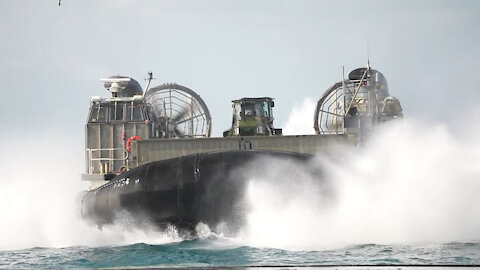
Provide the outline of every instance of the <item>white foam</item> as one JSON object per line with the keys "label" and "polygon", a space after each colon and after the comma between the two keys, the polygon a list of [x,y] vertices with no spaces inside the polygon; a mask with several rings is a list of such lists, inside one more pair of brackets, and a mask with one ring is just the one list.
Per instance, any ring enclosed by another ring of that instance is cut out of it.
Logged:
{"label": "white foam", "polygon": [[81,218],[80,205],[81,191],[88,189],[88,183],[80,180],[80,174],[83,170],[83,148],[69,137],[60,134],[55,137],[38,135],[34,137],[8,139],[4,144],[0,162],[2,166],[2,172],[0,194],[0,213],[2,217],[0,224],[0,249],[16,249],[36,247],[61,247],[83,245],[89,246],[112,245],[123,245],[141,242],[155,244],[177,241],[181,240],[173,227],[163,231],[158,231],[152,228],[148,229],[120,225],[104,226],[101,231],[95,227],[89,225]]}
{"label": "white foam", "polygon": [[[480,240],[480,143],[477,138],[456,134],[443,124],[422,123],[408,120],[387,126],[360,150],[347,149],[346,155],[332,158],[318,155],[313,163],[297,175],[288,171],[283,163],[272,160],[268,163],[269,171],[263,175],[250,176],[250,182],[246,198],[250,208],[241,238],[249,245],[300,250],[339,248],[353,244],[374,243],[381,244]],[[308,169],[321,168],[324,174],[321,182]],[[479,124],[461,130],[465,134],[479,133]],[[346,149],[339,147],[340,152]]]}
{"label": "white foam", "polygon": [[315,134],[313,126],[313,117],[316,105],[316,102],[310,98],[306,98],[301,102],[295,104],[291,111],[288,119],[286,124],[283,129],[283,134],[288,135],[308,135]]}

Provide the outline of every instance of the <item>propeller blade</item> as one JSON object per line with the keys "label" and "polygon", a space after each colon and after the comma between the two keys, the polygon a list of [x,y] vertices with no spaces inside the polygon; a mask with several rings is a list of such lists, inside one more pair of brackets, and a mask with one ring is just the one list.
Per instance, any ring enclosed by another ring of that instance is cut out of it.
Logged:
{"label": "propeller blade", "polygon": [[187,115],[189,110],[187,109],[189,108],[183,108],[185,109],[173,118],[174,122],[177,122],[183,118]]}
{"label": "propeller blade", "polygon": [[181,138],[186,137],[186,135],[176,127],[174,128],[174,132],[176,136]]}

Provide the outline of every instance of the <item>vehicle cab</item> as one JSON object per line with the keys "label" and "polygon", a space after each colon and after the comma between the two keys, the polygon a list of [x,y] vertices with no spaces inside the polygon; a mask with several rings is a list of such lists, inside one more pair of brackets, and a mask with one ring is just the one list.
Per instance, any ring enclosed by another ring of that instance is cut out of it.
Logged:
{"label": "vehicle cab", "polygon": [[269,97],[263,97],[261,98],[244,98],[232,101],[233,112],[232,119],[232,124],[231,128],[223,133],[223,137],[236,136],[259,136],[282,135],[282,129],[275,129],[273,125],[274,118],[273,115],[274,99]]}

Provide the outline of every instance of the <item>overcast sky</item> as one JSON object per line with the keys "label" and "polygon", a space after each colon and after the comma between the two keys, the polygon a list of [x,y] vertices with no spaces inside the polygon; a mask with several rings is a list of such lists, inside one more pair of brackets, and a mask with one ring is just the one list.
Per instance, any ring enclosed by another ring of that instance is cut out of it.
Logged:
{"label": "overcast sky", "polygon": [[276,127],[283,127],[293,106],[308,97],[316,100],[330,85],[341,79],[342,65],[347,71],[367,64],[367,39],[371,65],[385,74],[389,83],[390,93],[400,99],[406,116],[446,122],[452,121],[461,112],[478,105],[480,98],[480,86],[477,81],[480,61],[480,1],[378,1],[236,0],[201,1],[143,0],[62,0],[62,5],[58,7],[58,0],[0,0],[0,64],[2,103],[0,110],[2,117],[1,134],[61,129],[63,133],[70,133],[83,144],[84,128],[90,96],[108,95],[98,78],[119,74],[133,77],[143,85],[147,72],[152,71],[157,79],[152,83],[177,82],[198,92],[207,104],[213,117],[213,135],[219,136],[230,125],[231,113],[230,100],[247,96],[271,96],[276,98]]}

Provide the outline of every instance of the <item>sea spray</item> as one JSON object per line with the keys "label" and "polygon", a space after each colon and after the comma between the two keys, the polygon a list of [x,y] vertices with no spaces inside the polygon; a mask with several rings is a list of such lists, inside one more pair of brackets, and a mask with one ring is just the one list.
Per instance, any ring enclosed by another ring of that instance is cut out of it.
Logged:
{"label": "sea spray", "polygon": [[[271,159],[266,175],[250,175],[250,182],[245,199],[250,208],[242,238],[250,245],[288,249],[311,250],[338,248],[354,244],[370,243],[383,244],[480,240],[480,164],[480,144],[474,140],[459,139],[443,124],[431,124],[405,120],[385,125],[367,143],[356,149],[338,148],[339,154],[331,156],[320,153],[306,170],[319,169],[322,175],[320,181],[317,175],[302,172],[297,175],[286,172],[284,165]],[[322,185],[328,185],[327,192],[316,192],[322,189]]]}
{"label": "sea spray", "polygon": [[[245,221],[240,233],[234,236],[239,245],[305,250],[327,249],[365,243],[405,243],[420,242],[475,241],[480,239],[479,181],[480,169],[480,143],[476,141],[479,128],[475,121],[467,121],[471,126],[463,126],[461,135],[442,124],[415,122],[408,118],[402,122],[384,127],[366,143],[358,148],[336,146],[336,155],[318,154],[310,164],[293,164],[283,160],[273,159],[257,162],[252,171],[245,175],[249,180],[244,202],[246,206]],[[0,193],[0,209],[2,216],[0,227],[0,249],[15,249],[39,246],[44,247],[123,245],[142,242],[152,244],[158,244],[182,241],[173,227],[163,231],[139,228],[132,224],[117,224],[100,229],[85,223],[81,216],[79,207],[82,190],[87,189],[87,183],[80,181],[80,174],[83,170],[83,146],[69,136],[58,134],[6,140],[0,162],[3,170]],[[215,228],[217,239],[232,239],[220,225]]]}
{"label": "sea spray", "polygon": [[181,241],[175,229],[170,227],[160,232],[152,227],[139,229],[133,225],[117,224],[102,227],[102,230],[85,222],[80,214],[80,201],[82,194],[88,187],[88,183],[80,180],[80,174],[83,170],[83,150],[80,144],[64,134],[55,133],[54,135],[21,136],[9,139],[4,145],[0,161],[2,165],[2,174],[0,194],[0,212],[2,216],[0,224],[0,250],[39,247],[60,247],[84,245],[88,246],[123,245],[142,242],[153,244]]}
{"label": "sea spray", "polygon": [[306,98],[299,103],[295,104],[283,129],[283,134],[288,135],[311,135],[315,133],[313,126],[313,117],[316,106],[316,101],[310,98]]}

